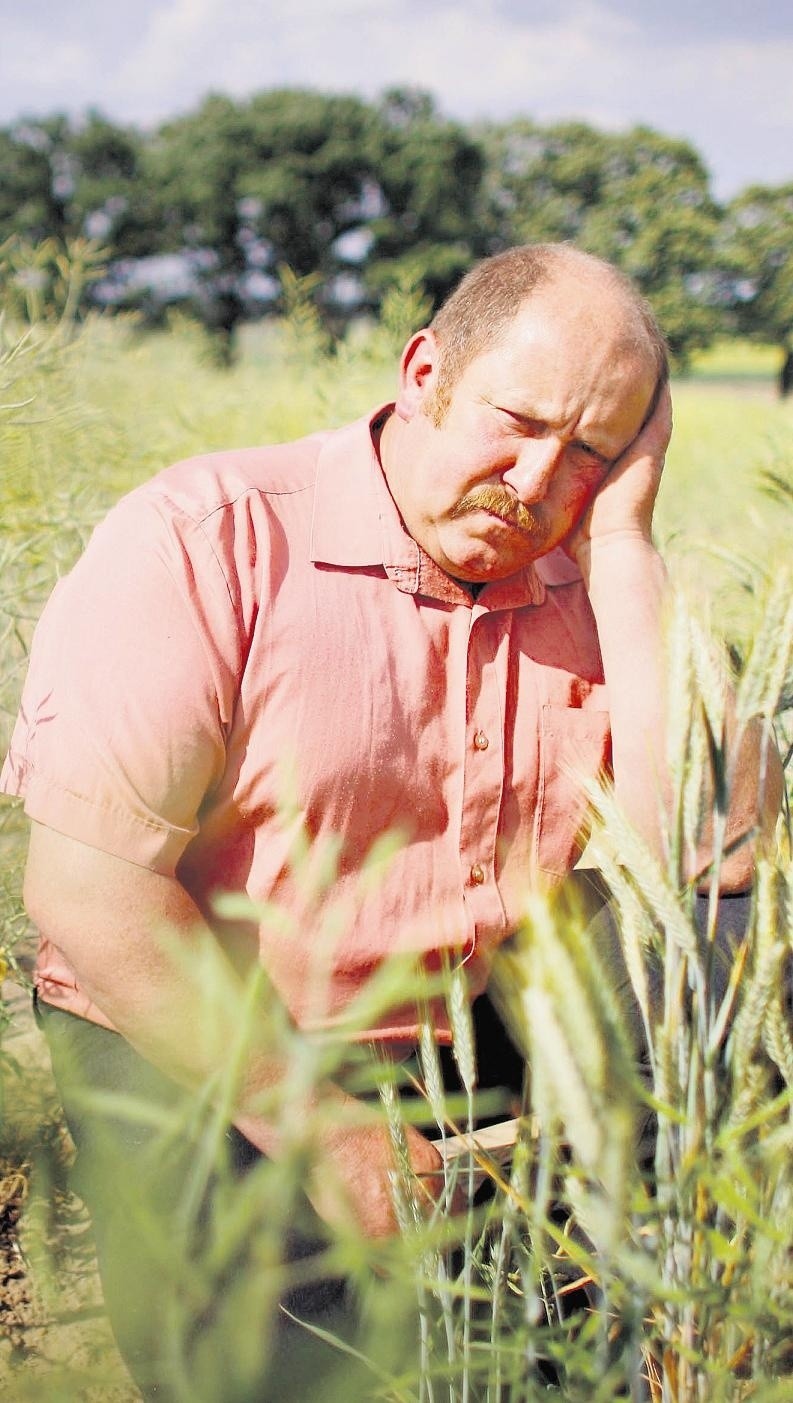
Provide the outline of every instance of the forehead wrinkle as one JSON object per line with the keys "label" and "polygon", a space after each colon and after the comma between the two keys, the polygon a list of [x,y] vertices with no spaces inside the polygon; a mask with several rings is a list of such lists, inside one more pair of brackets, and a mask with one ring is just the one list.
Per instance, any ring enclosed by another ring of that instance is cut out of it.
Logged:
{"label": "forehead wrinkle", "polygon": [[[544,425],[556,432],[567,442],[578,439],[592,448],[606,460],[612,461],[622,453],[640,425],[641,417],[637,411],[633,413],[642,385],[642,378],[637,374],[633,380],[624,382],[625,397],[621,404],[617,398],[610,409],[602,411],[587,401],[580,409],[577,403],[579,396],[572,391],[567,397],[567,413],[564,405],[558,405],[555,413],[550,412],[550,402],[543,408],[541,400],[527,401],[525,394],[520,399],[521,408],[516,408],[518,401],[509,397],[511,402],[506,406],[511,412]],[[606,421],[618,417],[622,421],[611,429]],[[648,402],[653,392],[649,376],[646,383]],[[637,418],[637,424],[631,423],[626,431],[623,420]]]}
{"label": "forehead wrinkle", "polygon": [[[498,403],[485,399],[486,403],[494,404],[521,419],[545,426],[558,433],[567,441],[583,436],[590,445],[606,457],[613,457],[611,441],[607,446],[603,441],[603,428],[595,421],[591,426],[585,422],[589,411],[588,404],[581,409],[570,407],[565,413],[565,407],[560,405],[554,406],[549,401],[543,406],[542,400],[528,399],[526,391],[506,390]],[[568,397],[568,402],[574,402],[580,397],[572,392]]]}

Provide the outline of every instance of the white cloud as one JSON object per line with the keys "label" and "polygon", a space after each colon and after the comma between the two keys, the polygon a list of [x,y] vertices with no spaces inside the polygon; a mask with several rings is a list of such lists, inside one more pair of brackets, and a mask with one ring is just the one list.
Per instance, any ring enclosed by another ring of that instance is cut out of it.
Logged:
{"label": "white cloud", "polygon": [[64,93],[82,89],[88,93],[95,66],[89,45],[75,38],[54,36],[44,45],[40,35],[25,28],[23,23],[3,20],[3,47],[0,51],[0,89],[9,87],[16,96],[15,110],[9,116],[25,113],[37,114],[65,105]]}
{"label": "white cloud", "polygon": [[223,42],[223,15],[229,11],[222,0],[168,0],[152,13],[140,37],[127,48],[125,57],[114,77],[114,87],[121,99],[136,104],[153,103],[158,106],[174,84],[182,89],[185,78],[197,72],[211,72],[211,48],[218,38]]}

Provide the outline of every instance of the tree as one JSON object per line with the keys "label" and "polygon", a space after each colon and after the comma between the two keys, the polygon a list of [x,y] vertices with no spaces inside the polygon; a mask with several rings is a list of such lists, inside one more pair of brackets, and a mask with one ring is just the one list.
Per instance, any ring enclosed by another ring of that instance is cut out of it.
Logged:
{"label": "tree", "polygon": [[231,354],[234,330],[246,312],[246,285],[252,272],[272,274],[285,263],[300,277],[319,272],[325,283],[345,264],[337,240],[360,225],[365,216],[367,188],[371,181],[368,153],[369,109],[358,99],[291,90],[262,93],[240,105],[223,96],[209,96],[196,112],[160,127],[153,141],[149,159],[150,177],[157,192],[164,248],[191,250],[196,255],[201,277],[200,311],[206,323],[218,333],[226,360]]}
{"label": "tree", "polygon": [[151,182],[158,192],[160,232],[174,250],[185,247],[206,258],[202,279],[204,319],[224,336],[229,352],[234,328],[246,310],[245,286],[253,269],[272,276],[284,263],[300,278],[318,275],[316,296],[326,318],[332,317],[336,278],[347,269],[360,279],[360,296],[375,306],[392,283],[420,282],[437,301],[477,255],[475,210],[483,172],[482,152],[461,127],[439,118],[428,94],[396,89],[374,107],[357,98],[298,90],[261,92],[241,105],[223,97],[208,97],[198,111],[160,128],[150,151]]}
{"label": "tree", "polygon": [[143,257],[157,247],[158,232],[152,188],[145,171],[145,140],[136,129],[112,123],[93,109],[67,133],[65,152],[71,177],[70,219],[82,234],[102,240],[115,258]]}
{"label": "tree", "polygon": [[244,181],[244,195],[257,209],[252,215],[253,226],[270,247],[273,266],[285,262],[300,276],[317,271],[326,277],[338,271],[345,261],[337,246],[340,238],[361,229],[380,200],[374,185],[371,146],[372,110],[359,98],[297,90],[266,92],[252,98],[245,113],[250,125],[251,159]]}
{"label": "tree", "polygon": [[49,238],[64,239],[68,234],[80,232],[72,227],[68,211],[73,188],[73,178],[68,159],[69,122],[65,116],[57,114],[46,118],[25,117],[0,132],[0,242],[16,234],[34,244]]}
{"label": "tree", "polygon": [[674,355],[682,361],[697,347],[708,343],[720,327],[722,312],[711,290],[720,213],[710,194],[707,173],[696,151],[688,144],[642,127],[620,134],[603,133],[578,122],[543,127],[524,121],[484,129],[482,136],[488,160],[486,183],[489,215],[489,236],[492,247],[536,240],[571,240],[584,249],[614,262],[631,276],[656,310]]}
{"label": "tree", "polygon": [[609,138],[583,123],[577,122],[544,127],[522,118],[505,124],[481,128],[481,137],[486,157],[485,191],[488,214],[488,238],[492,252],[515,243],[566,240],[579,242],[587,212],[601,204]]}
{"label": "tree", "polygon": [[99,279],[105,261],[140,257],[156,247],[159,230],[153,214],[150,185],[143,176],[144,139],[133,129],[117,126],[93,111],[74,123],[61,114],[45,118],[25,118],[0,133],[0,237],[6,272],[15,284],[15,295],[29,314],[66,316],[71,322]]}
{"label": "tree", "polygon": [[245,126],[236,103],[222,95],[209,95],[195,112],[163,124],[148,143],[144,168],[151,190],[159,232],[156,251],[179,253],[189,257],[197,275],[197,310],[207,325],[217,334],[218,358],[227,363],[231,358],[233,333],[244,312],[240,284],[247,263],[241,238],[242,218],[239,206],[239,177],[247,159]]}
{"label": "tree", "polygon": [[483,249],[479,237],[479,213],[485,160],[480,145],[465,128],[440,116],[430,95],[418,89],[396,88],[385,92],[374,114],[369,145],[380,192],[380,208],[368,222],[372,240],[367,266],[367,282],[378,301],[384,290],[398,282],[420,283],[436,306]]}
{"label": "tree", "polygon": [[752,186],[733,200],[726,210],[724,237],[726,251],[733,270],[732,303],[736,324],[743,335],[778,345],[782,353],[779,381],[780,393],[784,396],[793,391],[793,183],[778,187]]}

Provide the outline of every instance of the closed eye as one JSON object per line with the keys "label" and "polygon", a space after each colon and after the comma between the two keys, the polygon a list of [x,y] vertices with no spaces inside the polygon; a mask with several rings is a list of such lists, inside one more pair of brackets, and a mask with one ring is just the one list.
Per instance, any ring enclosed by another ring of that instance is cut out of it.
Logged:
{"label": "closed eye", "polygon": [[502,406],[494,406],[498,412],[511,422],[516,428],[533,437],[540,437],[548,431],[549,425],[544,421],[535,417],[510,410]]}
{"label": "closed eye", "polygon": [[605,467],[610,467],[611,461],[606,455],[592,445],[582,441],[578,441],[572,446],[580,452],[584,453],[588,457],[596,461]]}
{"label": "closed eye", "polygon": [[[491,407],[495,409],[517,429],[528,436],[540,438],[549,431],[550,425],[540,418],[516,411],[491,403]],[[612,459],[593,445],[583,440],[576,440],[570,446],[578,453],[606,469],[610,468]]]}

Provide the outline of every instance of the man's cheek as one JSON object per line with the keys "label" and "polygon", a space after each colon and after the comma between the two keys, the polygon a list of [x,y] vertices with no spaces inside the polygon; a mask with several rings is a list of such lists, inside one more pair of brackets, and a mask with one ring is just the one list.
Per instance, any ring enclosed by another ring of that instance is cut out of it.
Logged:
{"label": "man's cheek", "polygon": [[579,523],[586,513],[595,497],[604,479],[604,475],[589,475],[576,480],[568,489],[563,509],[563,513],[571,528]]}

